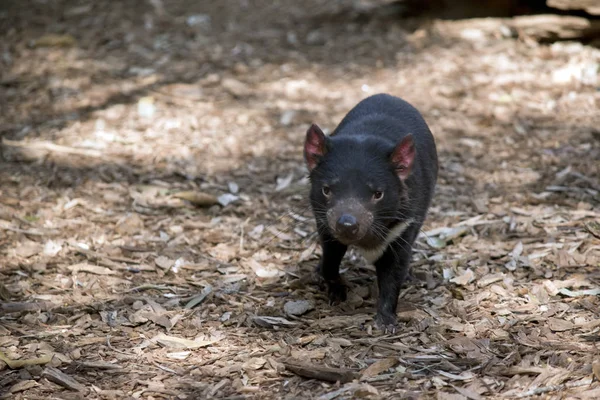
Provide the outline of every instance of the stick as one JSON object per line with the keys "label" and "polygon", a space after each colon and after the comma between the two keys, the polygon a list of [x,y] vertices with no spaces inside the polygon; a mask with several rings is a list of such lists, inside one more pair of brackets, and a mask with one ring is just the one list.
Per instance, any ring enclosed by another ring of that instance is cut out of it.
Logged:
{"label": "stick", "polygon": [[352,370],[339,368],[322,367],[321,365],[304,362],[294,359],[289,358],[282,361],[286,369],[298,375],[306,378],[315,379],[332,382],[337,382],[346,383],[358,378],[359,374]]}
{"label": "stick", "polygon": [[71,376],[67,375],[56,368],[49,366],[42,372],[42,376],[51,381],[59,385],[71,390],[80,391],[85,391],[85,386],[78,382],[73,378]]}

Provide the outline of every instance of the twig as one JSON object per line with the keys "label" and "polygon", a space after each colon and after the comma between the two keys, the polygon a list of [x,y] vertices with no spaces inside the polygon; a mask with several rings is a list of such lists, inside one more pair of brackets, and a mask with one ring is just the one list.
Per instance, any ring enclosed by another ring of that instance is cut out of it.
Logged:
{"label": "twig", "polygon": [[19,141],[13,141],[4,139],[1,144],[4,146],[20,149],[42,150],[43,151],[58,153],[72,155],[78,155],[96,158],[100,158],[103,157],[103,153],[97,150],[81,149],[59,145],[49,142],[32,142],[26,143]]}
{"label": "twig", "polygon": [[86,387],[80,383],[70,376],[62,372],[56,368],[49,366],[42,372],[42,376],[51,381],[59,385],[71,390],[78,391],[82,392],[86,390]]}
{"label": "twig", "polygon": [[110,342],[110,335],[107,335],[106,339],[107,347],[113,351],[120,354],[124,355],[131,358],[135,358],[137,356],[133,355],[132,355],[114,348]]}
{"label": "twig", "polygon": [[359,374],[356,372],[348,369],[324,367],[317,364],[309,363],[294,359],[289,358],[282,361],[286,369],[298,375],[306,378],[323,380],[325,381],[346,383],[358,378]]}
{"label": "twig", "polygon": [[21,233],[27,235],[36,236],[40,236],[53,235],[57,233],[53,232],[45,232],[47,233],[36,231],[38,230],[25,230],[4,225],[0,224],[0,229],[2,229],[15,232],[17,233]]}
{"label": "twig", "polygon": [[110,264],[104,266],[116,268],[123,269],[123,266],[116,264],[116,262],[121,262],[135,264],[139,264],[139,261],[132,259],[124,257],[105,255],[98,253],[94,251],[85,249],[81,247],[71,245],[71,247],[80,253],[84,254],[88,259],[92,259],[100,262],[104,262]]}
{"label": "twig", "polygon": [[153,289],[162,290],[169,290],[173,291],[175,290],[171,287],[163,285],[149,284],[144,284],[121,292],[121,294],[133,292]]}

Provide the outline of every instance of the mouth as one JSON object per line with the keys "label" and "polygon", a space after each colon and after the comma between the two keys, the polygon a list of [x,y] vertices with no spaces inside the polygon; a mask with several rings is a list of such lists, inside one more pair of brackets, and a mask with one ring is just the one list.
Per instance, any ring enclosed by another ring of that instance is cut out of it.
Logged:
{"label": "mouth", "polygon": [[346,235],[342,233],[335,231],[334,232],[334,237],[341,243],[345,245],[353,245],[359,242],[363,239],[364,235],[360,234],[360,233],[353,235]]}

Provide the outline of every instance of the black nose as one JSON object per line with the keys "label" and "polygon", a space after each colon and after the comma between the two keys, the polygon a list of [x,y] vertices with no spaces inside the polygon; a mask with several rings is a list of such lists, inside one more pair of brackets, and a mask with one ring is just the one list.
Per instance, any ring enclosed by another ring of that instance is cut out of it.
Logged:
{"label": "black nose", "polygon": [[345,236],[350,236],[355,235],[358,231],[359,227],[356,218],[351,215],[347,214],[343,214],[338,220],[336,224],[336,230],[341,234]]}

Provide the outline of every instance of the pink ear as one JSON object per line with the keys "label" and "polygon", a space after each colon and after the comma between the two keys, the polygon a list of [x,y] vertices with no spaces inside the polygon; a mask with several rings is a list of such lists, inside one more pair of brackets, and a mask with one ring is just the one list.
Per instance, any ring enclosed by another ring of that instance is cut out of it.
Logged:
{"label": "pink ear", "polygon": [[415,156],[416,151],[415,150],[412,134],[409,134],[403,138],[393,151],[391,156],[391,160],[400,179],[403,180],[407,179],[410,174],[413,163]]}
{"label": "pink ear", "polygon": [[312,124],[308,130],[306,136],[304,148],[304,155],[309,171],[315,168],[319,161],[321,157],[325,155],[326,151],[326,139],[324,134],[320,128],[316,124]]}

